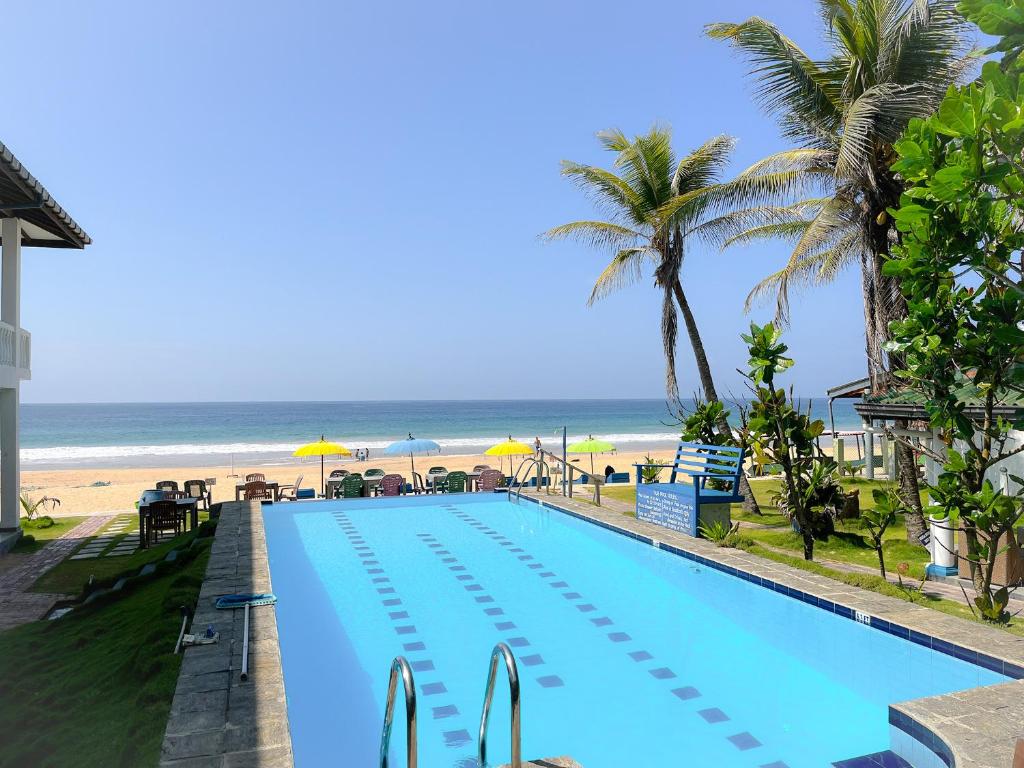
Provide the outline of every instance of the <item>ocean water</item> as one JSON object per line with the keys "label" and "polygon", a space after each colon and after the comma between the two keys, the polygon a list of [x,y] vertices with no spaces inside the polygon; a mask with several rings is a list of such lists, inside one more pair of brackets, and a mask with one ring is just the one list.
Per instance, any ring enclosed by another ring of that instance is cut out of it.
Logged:
{"label": "ocean water", "polygon": [[[467,768],[473,761],[490,651],[498,641],[511,645],[521,681],[523,759],[570,755],[587,768],[690,766],[694,768],[816,768],[890,748],[889,703],[1007,681],[1001,675],[552,510],[482,494],[469,495],[275,505],[264,515],[295,761],[298,768],[375,765],[391,659],[402,653],[411,664],[416,682],[420,765],[430,768]],[[489,732],[489,765],[509,762],[509,693],[504,668],[499,668]],[[399,692],[392,737],[392,766],[404,766],[405,712]]]}
{"label": "ocean water", "polygon": [[[296,446],[324,435],[351,448],[369,448],[372,455],[390,443],[411,434],[439,441],[445,454],[476,453],[511,435],[530,444],[538,435],[548,447],[560,444],[562,426],[567,428],[570,441],[591,434],[611,441],[621,450],[668,447],[679,438],[664,400],[622,400],[529,400],[166,403],[138,404],[26,404],[22,406],[22,463],[28,469],[110,466],[225,465],[232,461],[249,464],[276,463],[285,460]],[[837,429],[853,429],[860,423],[849,401],[835,402]],[[823,398],[808,401],[815,416],[828,420],[827,403]]]}

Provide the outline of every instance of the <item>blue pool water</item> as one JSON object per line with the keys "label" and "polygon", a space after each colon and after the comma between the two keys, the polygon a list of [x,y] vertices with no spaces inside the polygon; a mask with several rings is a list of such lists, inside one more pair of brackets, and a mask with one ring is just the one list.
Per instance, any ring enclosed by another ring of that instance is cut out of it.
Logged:
{"label": "blue pool water", "polygon": [[[911,643],[536,504],[511,504],[501,495],[272,505],[264,511],[294,750],[297,766],[374,766],[390,662],[403,653],[413,665],[419,701],[419,759],[424,768],[464,768],[474,765],[477,729],[490,650],[500,640],[513,646],[522,679],[523,758],[571,755],[588,768],[619,768],[625,765],[822,768],[836,761],[889,748],[888,703],[1007,680],[1000,675]],[[507,683],[499,675],[489,741],[489,759],[494,766],[509,760]],[[399,703],[393,742],[393,765],[404,765],[404,713]]]}

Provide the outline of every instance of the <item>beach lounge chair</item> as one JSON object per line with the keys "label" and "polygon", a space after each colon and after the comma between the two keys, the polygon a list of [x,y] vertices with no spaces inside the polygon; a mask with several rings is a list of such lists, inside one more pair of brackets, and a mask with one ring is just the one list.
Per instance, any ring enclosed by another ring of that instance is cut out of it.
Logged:
{"label": "beach lounge chair", "polygon": [[498,470],[490,469],[486,469],[481,472],[477,482],[477,490],[483,492],[492,492],[502,485],[504,481],[504,474]]}
{"label": "beach lounge chair", "polygon": [[[289,484],[278,486],[279,499],[293,501],[300,499],[299,492],[304,475],[299,475],[294,484]],[[290,491],[290,493],[286,493],[286,491]]]}
{"label": "beach lounge chair", "polygon": [[329,478],[342,478],[350,474],[349,470],[339,469],[335,469],[330,472]]}
{"label": "beach lounge chair", "polygon": [[255,480],[253,481],[247,481],[244,486],[244,500],[273,500],[273,493],[264,481]]}
{"label": "beach lounge chair", "polygon": [[181,533],[184,527],[184,514],[173,500],[158,500],[150,503],[147,508],[148,519],[146,524],[147,536],[151,536],[154,543],[158,541],[160,533],[172,531],[175,536]]}
{"label": "beach lounge chair", "polygon": [[445,480],[445,492],[450,493],[464,493],[466,489],[468,477],[466,472],[461,471],[449,472]]}
{"label": "beach lounge chair", "polygon": [[382,478],[378,488],[380,496],[399,496],[404,491],[405,483],[405,479],[402,475],[396,474],[387,474]]}
{"label": "beach lounge chair", "polygon": [[357,498],[363,496],[364,487],[364,483],[362,475],[358,473],[352,473],[343,479],[341,485],[341,494],[342,498]]}
{"label": "beach lounge chair", "polygon": [[475,465],[473,469],[474,472],[481,472],[492,469],[489,465]]}
{"label": "beach lounge chair", "polygon": [[250,473],[245,476],[245,480],[247,483],[256,481],[265,482],[267,477],[262,473]]}
{"label": "beach lounge chair", "polygon": [[204,509],[208,509],[211,502],[211,495],[203,479],[185,481],[184,486],[184,490],[187,496],[198,500],[197,505]]}
{"label": "beach lounge chair", "polygon": [[175,481],[160,481],[156,483],[155,488],[162,491],[178,491],[179,489],[178,483]]}

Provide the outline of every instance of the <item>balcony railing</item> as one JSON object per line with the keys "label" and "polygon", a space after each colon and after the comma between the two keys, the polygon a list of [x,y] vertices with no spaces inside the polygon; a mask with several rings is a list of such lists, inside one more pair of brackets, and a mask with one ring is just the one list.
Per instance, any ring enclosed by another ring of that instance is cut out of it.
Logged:
{"label": "balcony railing", "polygon": [[17,372],[17,378],[28,378],[31,366],[31,335],[27,330],[15,328],[7,323],[0,322],[0,367],[14,368]]}

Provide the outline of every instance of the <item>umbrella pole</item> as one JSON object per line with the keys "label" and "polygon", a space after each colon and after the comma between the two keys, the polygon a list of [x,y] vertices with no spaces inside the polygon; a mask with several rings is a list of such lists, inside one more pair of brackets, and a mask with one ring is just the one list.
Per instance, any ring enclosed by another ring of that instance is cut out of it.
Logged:
{"label": "umbrella pole", "polygon": [[593,476],[594,472],[594,466],[593,453],[591,453],[591,473]]}
{"label": "umbrella pole", "polygon": [[[324,457],[321,453],[321,483],[323,496],[326,498],[326,490],[324,476]],[[296,493],[297,495],[297,488]]]}
{"label": "umbrella pole", "polygon": [[414,462],[414,456],[412,452],[410,452],[411,472],[412,476],[410,478],[412,485],[415,491],[416,485],[416,476]]}

